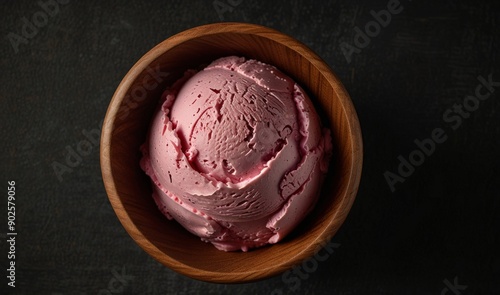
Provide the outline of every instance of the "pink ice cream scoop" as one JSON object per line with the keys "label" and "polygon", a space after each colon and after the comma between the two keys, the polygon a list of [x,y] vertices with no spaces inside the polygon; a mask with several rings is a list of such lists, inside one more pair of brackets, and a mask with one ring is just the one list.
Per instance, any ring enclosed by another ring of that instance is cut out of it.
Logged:
{"label": "pink ice cream scoop", "polygon": [[318,116],[305,92],[290,78],[272,66],[253,60],[231,56],[216,60],[200,72],[189,71],[162,95],[161,107],[154,116],[146,143],[141,148],[143,155],[141,166],[154,183],[153,197],[160,210],[170,219],[175,219],[190,232],[213,244],[217,249],[228,251],[245,250],[281,241],[310,212],[317,200],[324,175],[327,170],[332,147],[329,131],[321,127]]}

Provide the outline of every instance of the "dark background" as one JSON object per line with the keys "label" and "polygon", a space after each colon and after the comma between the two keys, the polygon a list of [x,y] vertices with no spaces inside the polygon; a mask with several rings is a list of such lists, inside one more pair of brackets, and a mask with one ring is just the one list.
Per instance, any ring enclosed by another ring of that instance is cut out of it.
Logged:
{"label": "dark background", "polygon": [[[43,11],[37,1],[11,1],[2,1],[0,8],[0,67],[1,175],[2,187],[0,245],[0,294],[408,294],[500,294],[499,175],[500,85],[454,131],[442,115],[475,91],[480,76],[500,82],[500,8],[496,1],[401,1],[402,10],[348,62],[341,48],[343,42],[354,45],[357,27],[362,29],[375,18],[369,12],[386,9],[389,0],[365,1],[251,1],[73,1],[59,5],[59,12],[47,17],[46,23],[15,50],[9,39],[10,33],[22,36],[23,17],[31,20]],[[55,162],[65,164],[65,157],[85,139],[84,131],[98,130],[114,91],[125,74],[140,57],[161,41],[188,28],[224,20],[261,24],[287,33],[309,46],[333,68],[350,94],[358,113],[364,140],[364,168],[357,199],[345,223],[332,241],[341,245],[326,261],[320,263],[295,289],[280,276],[254,283],[238,285],[211,284],[184,277],[161,265],[139,248],[123,229],[110,205],[102,183],[97,144],[73,167],[58,178],[52,166]],[[386,171],[398,173],[399,155],[406,159],[417,147],[413,140],[429,138],[435,128],[442,128],[447,137],[403,183],[397,183],[393,193],[384,177]],[[7,286],[7,180],[16,180],[16,289]],[[218,13],[213,3],[227,4],[232,9]],[[460,289],[449,289],[455,282]]]}

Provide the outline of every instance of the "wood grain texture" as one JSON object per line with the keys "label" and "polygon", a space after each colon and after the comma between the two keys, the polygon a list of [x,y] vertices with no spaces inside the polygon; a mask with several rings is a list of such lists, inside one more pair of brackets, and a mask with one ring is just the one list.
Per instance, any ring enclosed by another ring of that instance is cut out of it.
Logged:
{"label": "wood grain texture", "polygon": [[[362,140],[358,119],[349,96],[339,80],[324,62],[306,46],[290,37],[274,30],[256,25],[237,23],[219,23],[194,28],[175,35],[156,46],[136,63],[120,83],[110,103],[102,129],[101,146],[101,168],[108,197],[121,223],[134,240],[148,253],[164,265],[192,278],[213,282],[235,283],[254,281],[278,274],[312,256],[319,245],[332,237],[344,221],[355,198],[361,176],[362,160]],[[189,68],[199,68],[217,58],[229,55],[236,55],[259,60],[273,65],[289,75],[309,93],[313,102],[325,118],[333,134],[334,154],[327,178],[318,203],[314,210],[293,233],[278,244],[257,249],[246,253],[234,252],[228,253],[217,250],[210,244],[202,242],[175,222],[169,221],[160,213],[151,197],[151,189],[149,180],[139,167],[139,147],[145,140],[150,119],[163,89]],[[146,99],[131,102],[131,91],[138,85],[151,78],[148,70],[160,67],[162,71],[170,73],[156,88],[148,92]]]}

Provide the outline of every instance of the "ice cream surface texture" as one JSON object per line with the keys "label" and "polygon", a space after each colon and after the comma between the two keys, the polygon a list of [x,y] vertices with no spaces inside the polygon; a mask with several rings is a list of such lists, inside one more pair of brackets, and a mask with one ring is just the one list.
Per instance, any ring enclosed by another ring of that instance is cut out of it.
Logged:
{"label": "ice cream surface texture", "polygon": [[154,200],[164,215],[177,221],[190,232],[213,244],[217,249],[228,251],[243,251],[280,241],[308,214],[316,203],[324,176],[327,171],[332,147],[329,130],[322,128],[317,114],[307,94],[290,78],[271,65],[239,57],[230,56],[218,59],[199,72],[190,71],[162,94],[161,106],[154,115],[146,143],[141,147],[142,153],[141,166],[154,183]]}

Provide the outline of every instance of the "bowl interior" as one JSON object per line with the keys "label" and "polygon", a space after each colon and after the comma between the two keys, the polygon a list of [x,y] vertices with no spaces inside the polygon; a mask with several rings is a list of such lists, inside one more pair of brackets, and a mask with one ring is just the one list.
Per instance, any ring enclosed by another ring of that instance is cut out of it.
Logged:
{"label": "bowl interior", "polygon": [[[356,114],[346,91],[325,63],[303,45],[289,37],[271,29],[247,24],[215,24],[195,28],[171,37],[148,52],[128,73],[116,91],[109,107],[103,127],[101,147],[101,163],[104,181],[111,204],[123,225],[135,241],[147,252],[163,264],[181,273],[200,280],[215,282],[246,282],[260,279],[280,273],[314,254],[321,244],[329,240],[342,224],[355,198],[361,171],[361,136]],[[334,153],[329,171],[317,205],[314,210],[293,233],[277,244],[253,250],[249,252],[222,252],[183,229],[177,222],[168,220],[160,213],[151,196],[152,189],[148,178],[139,167],[140,154],[139,147],[144,143],[153,112],[164,89],[183,74],[186,69],[198,69],[217,58],[230,55],[244,56],[274,65],[291,77],[308,92],[324,123],[332,132]]]}

